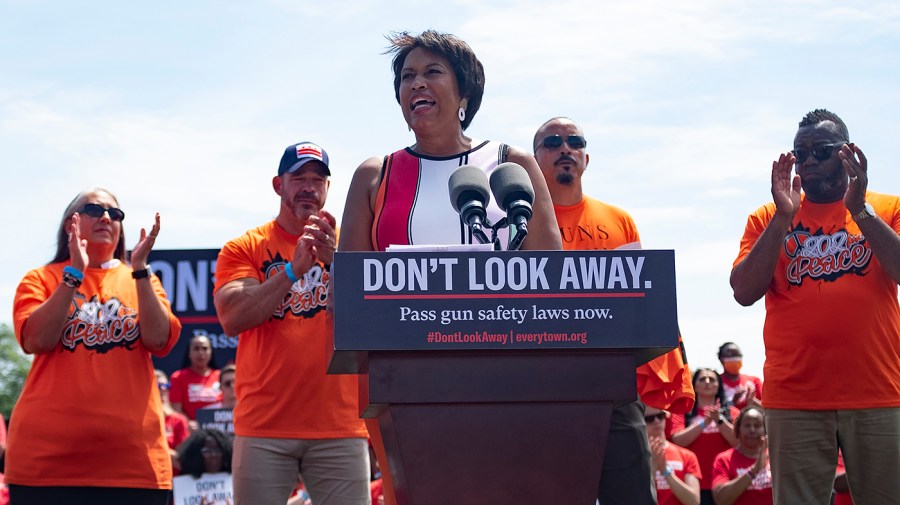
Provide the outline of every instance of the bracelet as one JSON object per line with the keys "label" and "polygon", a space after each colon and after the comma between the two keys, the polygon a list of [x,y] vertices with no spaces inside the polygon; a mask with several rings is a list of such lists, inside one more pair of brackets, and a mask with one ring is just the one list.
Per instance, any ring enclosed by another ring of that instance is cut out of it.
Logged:
{"label": "bracelet", "polygon": [[757,475],[752,470],[748,470],[747,473],[751,478],[751,481],[755,479]]}
{"label": "bracelet", "polygon": [[673,472],[672,471],[672,470],[668,465],[665,470],[662,475],[663,475],[664,478],[667,477],[671,476]]}
{"label": "bracelet", "polygon": [[285,273],[288,278],[292,283],[292,284],[298,282],[299,279],[297,278],[292,269],[292,265],[291,262],[287,262],[286,264],[285,262],[284,269]]}
{"label": "bracelet", "polygon": [[704,417],[698,424],[701,428],[705,428],[706,424],[706,421]]}
{"label": "bracelet", "polygon": [[62,276],[62,283],[71,288],[78,288],[83,282],[70,273],[65,271]]}
{"label": "bracelet", "polygon": [[71,275],[74,278],[79,281],[82,281],[84,277],[84,273],[73,266],[68,265],[63,268],[63,273]]}

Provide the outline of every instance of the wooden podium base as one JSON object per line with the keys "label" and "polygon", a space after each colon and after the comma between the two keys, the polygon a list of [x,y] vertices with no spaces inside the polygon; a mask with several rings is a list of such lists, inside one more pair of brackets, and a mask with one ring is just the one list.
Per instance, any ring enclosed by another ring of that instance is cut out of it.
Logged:
{"label": "wooden podium base", "polygon": [[636,398],[633,354],[578,350],[574,351],[533,351],[425,354],[410,352],[371,352],[368,357],[369,391],[363,393],[364,417],[377,419],[399,505],[519,505],[526,503],[595,504],[613,403]]}
{"label": "wooden podium base", "polygon": [[395,488],[398,505],[457,505],[461,504],[520,505],[526,503],[593,505],[596,499],[612,405],[595,403],[534,403],[530,404],[460,404],[396,405],[384,410],[378,418]]}

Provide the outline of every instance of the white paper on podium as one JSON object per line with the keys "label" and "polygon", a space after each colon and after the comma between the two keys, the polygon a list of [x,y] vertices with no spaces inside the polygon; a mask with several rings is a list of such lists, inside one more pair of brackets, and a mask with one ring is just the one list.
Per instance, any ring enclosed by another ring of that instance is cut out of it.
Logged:
{"label": "white paper on podium", "polygon": [[493,244],[452,244],[444,245],[434,244],[412,245],[390,245],[386,248],[386,252],[458,252],[481,251],[493,251]]}

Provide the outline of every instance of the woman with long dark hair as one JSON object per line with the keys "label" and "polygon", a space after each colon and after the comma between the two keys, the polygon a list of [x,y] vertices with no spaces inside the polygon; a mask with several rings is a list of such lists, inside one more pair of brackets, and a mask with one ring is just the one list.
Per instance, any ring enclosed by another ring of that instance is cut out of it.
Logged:
{"label": "woman with long dark hair", "polygon": [[715,370],[708,368],[698,368],[694,373],[692,378],[696,396],[696,400],[693,409],[685,415],[673,414],[672,419],[673,430],[672,439],[674,443],[695,453],[699,461],[702,477],[700,481],[701,505],[713,505],[711,472],[713,462],[718,454],[738,444],[730,421],[739,412],[728,405],[720,376]]}
{"label": "woman with long dark hair", "polygon": [[171,378],[170,400],[173,409],[185,415],[192,421],[196,419],[196,410],[220,401],[220,372],[217,368],[215,360],[211,341],[206,334],[196,334],[191,338],[182,363],[182,368],[172,373]]}

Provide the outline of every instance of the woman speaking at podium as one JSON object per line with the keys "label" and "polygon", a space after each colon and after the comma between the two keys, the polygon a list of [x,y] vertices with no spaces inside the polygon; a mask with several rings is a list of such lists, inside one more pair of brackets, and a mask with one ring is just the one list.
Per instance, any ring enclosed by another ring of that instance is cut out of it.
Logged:
{"label": "woman speaking at podium", "polygon": [[[480,107],[485,83],[483,66],[467,43],[452,35],[429,30],[417,35],[401,33],[390,36],[395,95],[406,123],[415,136],[414,144],[386,156],[369,158],[357,168],[349,189],[341,225],[339,251],[384,251],[389,245],[457,244],[472,243],[472,234],[452,206],[448,194],[448,181],[451,174],[462,165],[478,166],[488,174],[500,164],[508,161],[521,165],[527,172],[534,190],[533,214],[522,249],[560,250],[561,242],[547,185],[534,158],[524,151],[496,141],[475,141],[464,133]],[[386,461],[376,421],[366,420],[379,461]],[[382,463],[386,503],[394,503],[388,466]],[[488,214],[501,212],[492,201]]]}

